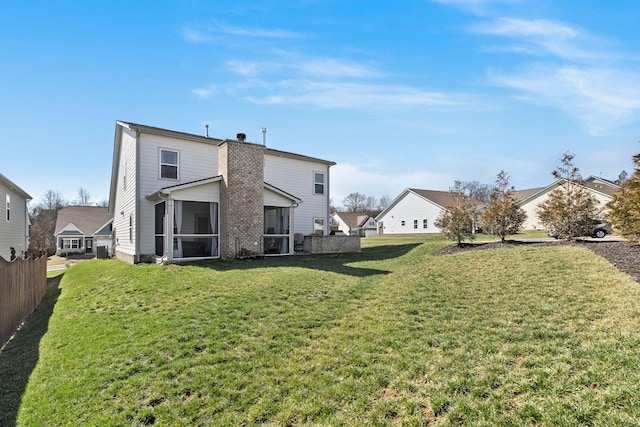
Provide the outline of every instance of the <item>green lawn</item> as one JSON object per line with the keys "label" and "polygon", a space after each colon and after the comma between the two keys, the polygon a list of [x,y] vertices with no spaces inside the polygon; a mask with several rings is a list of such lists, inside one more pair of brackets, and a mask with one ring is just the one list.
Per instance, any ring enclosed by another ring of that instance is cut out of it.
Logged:
{"label": "green lawn", "polygon": [[117,261],[91,260],[70,268],[59,282],[61,292],[39,346],[39,356],[25,390],[18,414],[19,426],[238,425],[547,425],[639,425],[640,417],[640,285],[588,250],[580,247],[517,247],[433,257],[430,253],[448,244],[438,236],[420,237],[364,238],[362,254],[286,257],[241,261],[221,261],[185,266],[128,265]]}

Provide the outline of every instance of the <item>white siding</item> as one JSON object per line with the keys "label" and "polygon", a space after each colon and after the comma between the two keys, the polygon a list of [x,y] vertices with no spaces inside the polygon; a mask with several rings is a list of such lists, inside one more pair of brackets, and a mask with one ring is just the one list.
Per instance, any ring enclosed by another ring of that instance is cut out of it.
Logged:
{"label": "white siding", "polygon": [[[0,182],[0,254],[6,261],[10,260],[10,247],[14,247],[16,251],[16,256],[21,256],[23,251],[28,250],[28,224],[26,200],[18,194]],[[7,223],[6,216],[6,197],[7,193],[10,197],[10,219]]]}
{"label": "white siding", "polygon": [[[441,233],[440,229],[436,227],[434,223],[443,209],[434,203],[419,196],[411,192],[405,190],[406,194],[400,199],[387,211],[381,216],[377,218],[378,224],[383,223],[383,227],[382,234],[418,234]],[[427,219],[427,228],[423,229],[423,220]],[[414,220],[418,220],[418,229],[414,228]],[[404,220],[405,226],[401,225]]]}
{"label": "white siding", "polygon": [[[146,199],[147,196],[162,188],[193,181],[218,175],[218,149],[216,145],[176,139],[167,137],[142,133],[140,137],[139,192],[139,216],[145,219],[140,222],[139,226],[140,236],[139,249],[141,254],[155,254],[154,213],[155,203]],[[177,180],[160,178],[159,167],[160,148],[179,151],[179,168]],[[216,194],[208,197],[201,195],[200,201],[215,201],[214,197],[219,197],[219,186],[215,185]],[[193,191],[213,190],[213,186],[205,185],[202,189],[190,191],[193,197]],[[184,189],[179,198],[182,200]]]}
{"label": "white siding", "polygon": [[[548,199],[550,192],[558,187],[554,186],[540,193],[536,198],[529,201],[521,206],[527,215],[527,219],[522,229],[532,230],[537,229],[544,229],[544,226],[539,221],[537,214],[537,207]],[[612,198],[601,193],[592,192],[598,201],[598,208],[603,209],[604,207]]]}
{"label": "white siding", "polygon": [[[120,163],[118,167],[117,188],[113,212],[113,226],[116,245],[115,250],[131,255],[135,255],[135,237],[136,209],[135,204],[136,198],[137,176],[136,171],[137,167],[136,158],[136,137],[135,133],[125,128],[123,128],[120,150]],[[133,217],[133,240],[130,240],[129,229],[129,218],[131,214]],[[125,163],[126,165],[126,190],[124,180],[125,172]]]}
{"label": "white siding", "polygon": [[[266,182],[302,200],[298,207],[294,209],[294,233],[301,233],[307,235],[313,233],[313,226],[314,218],[324,218],[325,228],[325,234],[328,234],[329,220],[329,167],[325,163],[301,160],[267,154],[265,158],[264,174]],[[313,176],[314,172],[323,172],[325,176],[325,195],[314,195],[314,185]]]}

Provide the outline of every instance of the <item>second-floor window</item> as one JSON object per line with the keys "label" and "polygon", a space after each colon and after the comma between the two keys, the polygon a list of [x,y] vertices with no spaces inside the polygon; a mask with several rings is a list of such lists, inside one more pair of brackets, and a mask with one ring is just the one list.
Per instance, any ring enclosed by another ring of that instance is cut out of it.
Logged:
{"label": "second-floor window", "polygon": [[325,174],[321,172],[314,172],[314,194],[321,195],[325,194]]}
{"label": "second-floor window", "polygon": [[178,179],[179,175],[179,152],[174,150],[160,149],[160,178],[171,179]]}
{"label": "second-floor window", "polygon": [[8,193],[6,196],[6,221],[9,222],[10,220],[10,196]]}

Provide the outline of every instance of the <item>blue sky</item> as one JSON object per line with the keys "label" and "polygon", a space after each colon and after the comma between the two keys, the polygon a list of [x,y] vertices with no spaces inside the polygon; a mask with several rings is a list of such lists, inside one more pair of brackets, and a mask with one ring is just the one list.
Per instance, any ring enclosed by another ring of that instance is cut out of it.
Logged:
{"label": "blue sky", "polygon": [[250,141],[262,143],[261,127],[267,127],[267,146],[338,162],[332,169],[330,192],[336,206],[351,192],[394,197],[407,187],[446,191],[456,179],[491,184],[500,170],[507,171],[516,190],[551,184],[551,173],[565,152],[573,152],[582,174],[615,179],[622,170],[632,173],[632,156],[640,151],[640,37],[637,32],[640,4],[635,0],[429,0],[365,1],[361,0],[225,1],[30,1],[4,0],[0,2],[0,122],[2,126],[0,171],[40,201],[46,189],[58,190],[70,201],[76,199],[78,187],[87,188],[94,203],[108,198],[115,120],[122,120],[202,135],[207,122],[210,136],[228,139],[243,131]]}

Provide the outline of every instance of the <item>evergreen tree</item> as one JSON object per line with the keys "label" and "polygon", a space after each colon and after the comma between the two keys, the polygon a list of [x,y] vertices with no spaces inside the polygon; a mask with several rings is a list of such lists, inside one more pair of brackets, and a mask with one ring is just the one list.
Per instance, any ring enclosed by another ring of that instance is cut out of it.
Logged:
{"label": "evergreen tree", "polygon": [[470,201],[470,197],[465,194],[460,181],[455,181],[454,187],[449,191],[452,199],[452,204],[443,210],[435,222],[435,226],[440,228],[445,237],[450,240],[456,241],[459,246],[463,240],[467,238],[471,240],[475,237],[474,233],[475,211],[475,207]]}
{"label": "evergreen tree", "polygon": [[504,242],[506,236],[516,234],[522,227],[527,217],[525,211],[519,207],[514,195],[514,191],[513,187],[509,187],[509,178],[507,172],[501,171],[498,175],[490,197],[490,203],[481,215],[482,227],[490,234],[500,237],[501,241]]}
{"label": "evergreen tree", "polygon": [[598,202],[594,195],[582,185],[583,181],[579,173],[579,169],[573,163],[574,154],[566,153],[561,160],[561,165],[551,174],[560,181],[560,185],[549,193],[547,200],[540,204],[536,211],[540,222],[558,238],[570,240],[582,235],[588,234],[588,230],[592,228],[598,216]]}
{"label": "evergreen tree", "polygon": [[607,206],[609,209],[609,218],[613,226],[624,236],[636,240],[640,240],[640,154],[633,156],[634,166],[634,175],[622,185],[620,190],[615,194]]}

